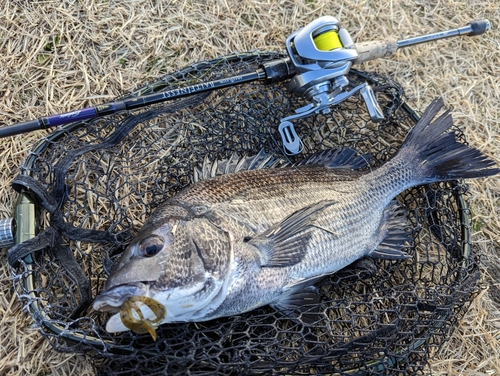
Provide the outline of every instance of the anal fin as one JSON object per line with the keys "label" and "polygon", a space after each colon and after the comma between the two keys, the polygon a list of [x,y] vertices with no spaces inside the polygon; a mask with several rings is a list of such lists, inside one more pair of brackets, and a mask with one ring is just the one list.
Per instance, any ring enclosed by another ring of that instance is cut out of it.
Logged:
{"label": "anal fin", "polygon": [[378,271],[377,267],[374,262],[372,258],[368,257],[364,257],[353,262],[353,263],[338,271],[336,274],[340,281],[347,282],[352,282],[360,280],[368,279],[376,275]]}
{"label": "anal fin", "polygon": [[320,310],[320,296],[318,290],[315,286],[308,286],[285,296],[277,302],[271,305],[273,308],[283,313],[290,318],[306,324],[311,324],[319,321],[323,316]]}
{"label": "anal fin", "polygon": [[409,241],[409,234],[407,230],[408,225],[404,210],[399,205],[395,199],[386,207],[379,231],[385,234],[383,239],[376,249],[370,252],[369,256],[373,258],[388,259],[394,260],[411,258],[412,256],[402,250],[404,247],[405,242]]}

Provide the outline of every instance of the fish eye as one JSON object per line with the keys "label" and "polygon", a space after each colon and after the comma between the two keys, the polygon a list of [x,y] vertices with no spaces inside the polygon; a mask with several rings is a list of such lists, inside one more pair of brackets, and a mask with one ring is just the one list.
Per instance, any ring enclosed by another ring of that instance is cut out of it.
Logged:
{"label": "fish eye", "polygon": [[146,257],[151,257],[155,255],[160,252],[163,247],[164,243],[162,239],[160,237],[156,236],[150,236],[140,241],[139,246],[139,252],[141,256]]}

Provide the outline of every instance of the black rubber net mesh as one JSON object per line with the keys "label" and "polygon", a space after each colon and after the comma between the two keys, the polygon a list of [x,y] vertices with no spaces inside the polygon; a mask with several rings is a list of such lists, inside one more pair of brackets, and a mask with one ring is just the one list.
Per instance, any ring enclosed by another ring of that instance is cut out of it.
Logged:
{"label": "black rubber net mesh", "polygon": [[[352,70],[349,76],[352,86],[366,81],[372,85],[386,118],[382,123],[371,122],[363,101],[355,95],[333,108],[331,112],[294,121],[295,127],[304,144],[304,151],[296,156],[285,155],[278,129],[280,119],[291,114],[306,102],[287,93],[285,84],[250,83],[201,94],[135,111],[70,125],[40,141],[29,154],[14,185],[16,189],[30,189],[39,209],[40,235],[15,247],[28,256],[13,262],[12,271],[18,295],[44,335],[58,351],[85,352],[91,355],[98,375],[214,374],[231,375],[268,373],[285,374],[424,374],[429,358],[448,337],[478,290],[479,265],[469,240],[469,208],[465,185],[459,182],[442,183],[410,189],[397,198],[406,209],[411,236],[407,251],[414,257],[404,261],[370,260],[350,266],[317,283],[321,296],[318,319],[313,323],[304,323],[266,306],[241,315],[198,323],[165,324],[159,327],[157,342],[148,334],[121,333],[109,334],[103,329],[110,314],[93,311],[92,303],[124,248],[156,206],[192,182],[194,171],[202,169],[204,160],[224,160],[232,154],[253,155],[263,149],[283,161],[295,162],[316,151],[328,148],[349,147],[374,156],[373,166],[380,165],[398,150],[406,134],[416,122],[416,115],[405,103],[402,87],[395,80]],[[131,94],[136,96],[256,70],[261,62],[281,57],[279,53],[259,52],[229,56],[187,67]]]}

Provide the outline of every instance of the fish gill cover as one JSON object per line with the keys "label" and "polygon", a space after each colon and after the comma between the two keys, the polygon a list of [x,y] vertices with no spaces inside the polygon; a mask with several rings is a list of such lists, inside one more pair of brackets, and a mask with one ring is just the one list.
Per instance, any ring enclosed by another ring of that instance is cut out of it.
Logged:
{"label": "fish gill cover", "polygon": [[[252,83],[201,94],[174,102],[67,126],[37,143],[28,156],[14,185],[19,191],[29,187],[37,202],[40,231],[38,236],[11,249],[10,258],[17,293],[46,337],[57,350],[67,352],[91,352],[97,372],[104,375],[209,374],[231,375],[270,373],[359,375],[397,373],[424,374],[429,357],[445,341],[479,289],[479,259],[470,243],[469,210],[465,185],[460,182],[436,183],[409,189],[396,198],[405,209],[410,236],[407,251],[413,258],[398,260],[375,259],[354,264],[315,284],[321,294],[319,304],[306,308],[314,312],[313,321],[290,317],[268,306],[235,316],[198,323],[165,324],[158,327],[156,342],[149,334],[107,333],[104,326],[112,314],[93,310],[92,304],[124,248],[156,207],[194,181],[194,176],[203,170],[204,161],[228,160],[235,152],[240,156],[253,155],[262,150],[277,159],[292,163],[325,148],[348,147],[373,156],[371,167],[381,165],[398,150],[418,118],[405,102],[402,88],[396,81],[353,70],[349,77],[352,83],[369,80],[384,111],[385,120],[380,123],[371,122],[363,102],[355,95],[332,109],[331,113],[297,120],[296,129],[304,144],[304,150],[298,157],[283,154],[277,125],[280,119],[302,105],[301,99],[291,97],[282,84]],[[255,70],[262,61],[278,58],[281,54],[261,52],[234,55],[194,65],[170,75],[131,94],[136,96]]]}

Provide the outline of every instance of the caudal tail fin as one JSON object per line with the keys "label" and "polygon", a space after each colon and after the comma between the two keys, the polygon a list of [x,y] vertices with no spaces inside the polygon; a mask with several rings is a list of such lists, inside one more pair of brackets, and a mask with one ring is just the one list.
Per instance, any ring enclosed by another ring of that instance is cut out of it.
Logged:
{"label": "caudal tail fin", "polygon": [[455,132],[445,132],[454,124],[450,112],[446,111],[433,121],[444,105],[441,97],[432,101],[416,125],[406,138],[400,152],[399,156],[410,160],[421,183],[483,177],[494,175],[500,172],[500,168],[492,168],[496,163],[491,159],[478,150],[457,141]]}

